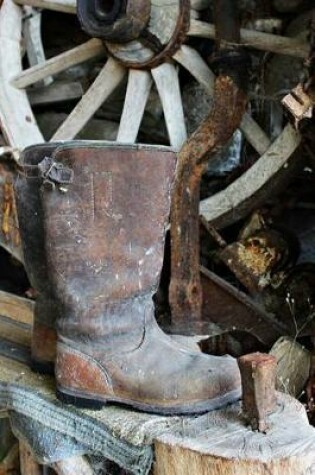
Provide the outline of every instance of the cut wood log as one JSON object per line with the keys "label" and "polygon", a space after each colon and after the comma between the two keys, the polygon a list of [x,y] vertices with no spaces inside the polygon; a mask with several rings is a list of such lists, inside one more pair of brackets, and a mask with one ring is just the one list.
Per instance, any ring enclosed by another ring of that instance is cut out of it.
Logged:
{"label": "cut wood log", "polygon": [[276,358],[278,363],[277,368],[277,377],[276,386],[278,390],[299,398],[309,378],[311,359],[311,353],[292,338],[286,337],[282,337],[274,344],[269,353]]}
{"label": "cut wood log", "polygon": [[289,124],[287,124],[280,136],[276,139],[266,153],[262,155],[253,166],[234,182],[222,191],[200,202],[200,213],[210,222],[218,228],[220,228],[237,221],[243,217],[253,209],[259,206],[271,190],[284,178],[280,175],[288,176],[289,167],[293,168],[293,164],[289,160],[292,155],[300,144],[301,138],[300,134]]}
{"label": "cut wood log", "polygon": [[[298,39],[276,35],[245,29],[241,29],[241,43],[245,46],[255,48],[259,50],[273,52],[271,53],[283,54],[296,57],[307,58],[309,54],[309,45],[305,42]],[[213,24],[211,24],[197,20],[192,19],[190,25],[189,36],[208,38],[213,39],[215,38],[215,28]]]}
{"label": "cut wood log", "polygon": [[20,440],[19,446],[20,454],[20,467],[21,475],[42,475],[42,471],[40,466],[36,461],[27,445],[22,441]]}
{"label": "cut wood log", "polygon": [[21,23],[22,19],[21,9],[10,0],[4,0],[0,10],[0,122],[3,133],[8,143],[12,146],[18,148],[24,148],[35,143],[39,143],[44,141],[43,137],[38,128],[25,91],[19,90],[11,85],[11,79],[22,72],[21,57],[21,34],[22,28]]}
{"label": "cut wood log", "polygon": [[44,9],[59,11],[61,12],[75,14],[76,12],[76,0],[16,0],[15,3],[22,5],[27,5]]}
{"label": "cut wood log", "polygon": [[[192,48],[186,45],[182,45],[180,49],[175,54],[173,58],[186,69],[190,72],[193,77],[201,84],[211,97],[213,94],[215,76],[198,52]],[[258,124],[253,120],[249,114],[245,113],[242,120],[240,127],[246,138],[256,151],[261,155],[267,150],[271,143],[268,137]]]}
{"label": "cut wood log", "polygon": [[126,69],[113,59],[109,58],[105,65],[93,83],[59,129],[57,131],[52,138],[51,141],[68,140],[73,140],[76,136],[103,103],[121,82],[126,73]]}
{"label": "cut wood log", "polygon": [[187,139],[187,135],[185,123],[178,76],[175,66],[171,63],[163,63],[163,64],[153,69],[152,70],[152,75],[156,85],[162,104],[166,125],[168,132],[171,145],[176,149],[179,150]]}
{"label": "cut wood log", "polygon": [[21,89],[25,88],[37,82],[81,63],[90,59],[105,56],[105,50],[100,40],[96,39],[91,39],[85,43],[50,59],[40,64],[34,66],[20,73],[14,77],[11,82],[14,87]]}
{"label": "cut wood log", "polygon": [[271,430],[265,434],[253,432],[244,419],[240,414],[240,406],[236,405],[220,410],[211,412],[197,419],[183,419],[178,423],[177,432],[173,426],[172,431],[158,437],[155,443],[155,454],[154,475],[182,475],[187,473],[207,475],[274,475],[303,475],[312,474],[315,466],[314,441],[314,429],[309,425],[304,408],[298,401],[278,393],[276,411],[268,417]]}
{"label": "cut wood log", "polygon": [[152,79],[150,73],[146,71],[136,70],[130,70],[129,72],[127,90],[117,138],[118,142],[134,143],[136,141],[141,121],[143,117],[145,107],[150,91],[152,83]]}

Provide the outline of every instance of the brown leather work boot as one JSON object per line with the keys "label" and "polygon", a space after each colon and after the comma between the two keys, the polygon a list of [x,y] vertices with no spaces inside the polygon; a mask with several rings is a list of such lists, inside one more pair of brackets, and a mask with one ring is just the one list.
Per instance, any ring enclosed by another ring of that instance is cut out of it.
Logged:
{"label": "brown leather work boot", "polygon": [[179,414],[204,412],[229,403],[240,397],[240,378],[237,364],[233,358],[208,356],[180,345],[162,332],[155,321],[152,297],[158,286],[163,257],[165,230],[168,221],[171,191],[175,165],[175,154],[163,147],[81,143],[81,145],[61,145],[52,155],[51,160],[45,159],[39,166],[45,179],[42,198],[45,217],[46,241],[50,277],[55,286],[61,306],[61,316],[58,321],[58,337],[56,367],[57,393],[59,398],[78,406],[98,408],[108,402],[121,403],[145,411],[166,414]]}
{"label": "brown leather work boot", "polygon": [[39,178],[37,164],[43,160],[46,155],[50,155],[58,144],[40,144],[26,148],[21,157],[22,171],[18,174],[15,184],[15,194],[19,223],[19,227],[23,248],[25,267],[32,287],[36,290],[37,296],[35,307],[31,350],[32,366],[34,370],[44,373],[53,373],[57,339],[55,325],[58,314],[58,306],[48,276],[44,237],[43,216],[42,206],[40,198],[40,187],[43,180]]}

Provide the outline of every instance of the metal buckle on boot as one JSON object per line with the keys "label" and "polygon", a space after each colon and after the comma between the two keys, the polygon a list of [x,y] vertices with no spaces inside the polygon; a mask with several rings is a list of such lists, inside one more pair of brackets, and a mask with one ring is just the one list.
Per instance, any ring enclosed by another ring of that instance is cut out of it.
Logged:
{"label": "metal buckle on boot", "polygon": [[67,192],[68,190],[67,186],[61,186],[64,185],[68,185],[72,183],[74,175],[73,170],[65,166],[61,163],[56,162],[50,157],[46,156],[38,165],[39,174],[43,179],[43,186],[51,188],[53,191],[58,184],[58,189],[62,192]]}

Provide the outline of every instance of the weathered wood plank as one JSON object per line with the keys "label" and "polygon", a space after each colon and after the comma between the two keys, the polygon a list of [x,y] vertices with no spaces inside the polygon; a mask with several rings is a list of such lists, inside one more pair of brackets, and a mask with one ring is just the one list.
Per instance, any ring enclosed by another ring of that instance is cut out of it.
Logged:
{"label": "weathered wood plank", "polygon": [[93,83],[59,129],[55,133],[51,140],[53,141],[64,140],[69,140],[73,139],[89,120],[103,103],[121,82],[125,75],[126,69],[110,57],[107,62]]}
{"label": "weathered wood plank", "polygon": [[0,331],[1,339],[20,345],[26,348],[30,348],[31,342],[31,336],[32,326],[24,324],[10,318],[6,317],[0,315]]}
{"label": "weathered wood plank", "polygon": [[54,75],[71,67],[79,64],[90,59],[105,56],[105,50],[101,41],[97,39],[91,39],[85,43],[50,59],[40,64],[34,66],[18,74],[12,79],[11,84],[15,87],[21,89],[25,88],[52,75]]}
{"label": "weathered wood plank", "polygon": [[[241,44],[260,50],[279,54],[283,54],[296,57],[307,58],[309,54],[309,45],[301,40],[282,36],[245,29],[241,29]],[[215,37],[215,28],[213,24],[211,24],[197,20],[192,19],[190,25],[189,36],[193,36],[214,39]]]}
{"label": "weathered wood plank", "polygon": [[127,90],[117,138],[118,142],[134,143],[136,141],[141,121],[143,117],[145,107],[150,91],[152,84],[152,79],[150,73],[146,71],[136,70],[131,69],[129,72]]}
{"label": "weathered wood plank", "polygon": [[172,63],[164,63],[159,66],[151,70],[162,104],[166,125],[170,140],[171,145],[177,149],[180,149],[187,138],[187,134],[186,129],[180,89],[177,70]]}
{"label": "weathered wood plank", "polygon": [[0,291],[0,315],[4,316],[21,323],[32,325],[33,319],[34,301],[3,291]]}

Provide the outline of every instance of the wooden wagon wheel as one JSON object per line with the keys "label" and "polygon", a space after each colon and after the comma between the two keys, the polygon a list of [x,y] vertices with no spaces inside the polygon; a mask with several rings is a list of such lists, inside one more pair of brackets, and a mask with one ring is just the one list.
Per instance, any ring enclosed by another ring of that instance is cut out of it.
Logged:
{"label": "wooden wagon wheel", "polygon": [[[151,4],[151,15],[148,30],[150,34],[159,40],[160,51],[156,52],[144,42],[138,39],[122,44],[105,41],[105,47],[101,40],[94,38],[75,48],[23,71],[21,61],[22,19],[21,7],[11,0],[4,0],[0,12],[0,122],[4,135],[11,146],[21,149],[29,145],[44,141],[33,114],[25,89],[70,67],[94,58],[104,57],[104,66],[90,87],[51,139],[55,141],[73,139],[126,76],[128,80],[126,95],[117,137],[120,142],[135,142],[151,87],[154,81],[161,100],[171,146],[179,150],[187,136],[176,64],[182,65],[209,93],[213,93],[214,75],[197,51],[183,42],[190,37],[213,38],[215,33],[213,25],[198,21],[198,11],[208,7],[208,0],[190,0],[156,1]],[[242,132],[260,156],[256,163],[244,174],[224,190],[201,202],[200,209],[205,218],[219,226],[229,224],[243,216],[260,203],[268,190],[276,184],[289,167],[289,159],[300,143],[300,136],[290,125],[286,126],[281,134],[272,144],[266,134],[249,115],[245,113],[241,125]],[[308,45],[295,39],[242,29],[241,40],[245,45],[262,50],[305,58],[308,54]],[[75,13],[76,7],[72,0],[15,0],[19,4]]]}

